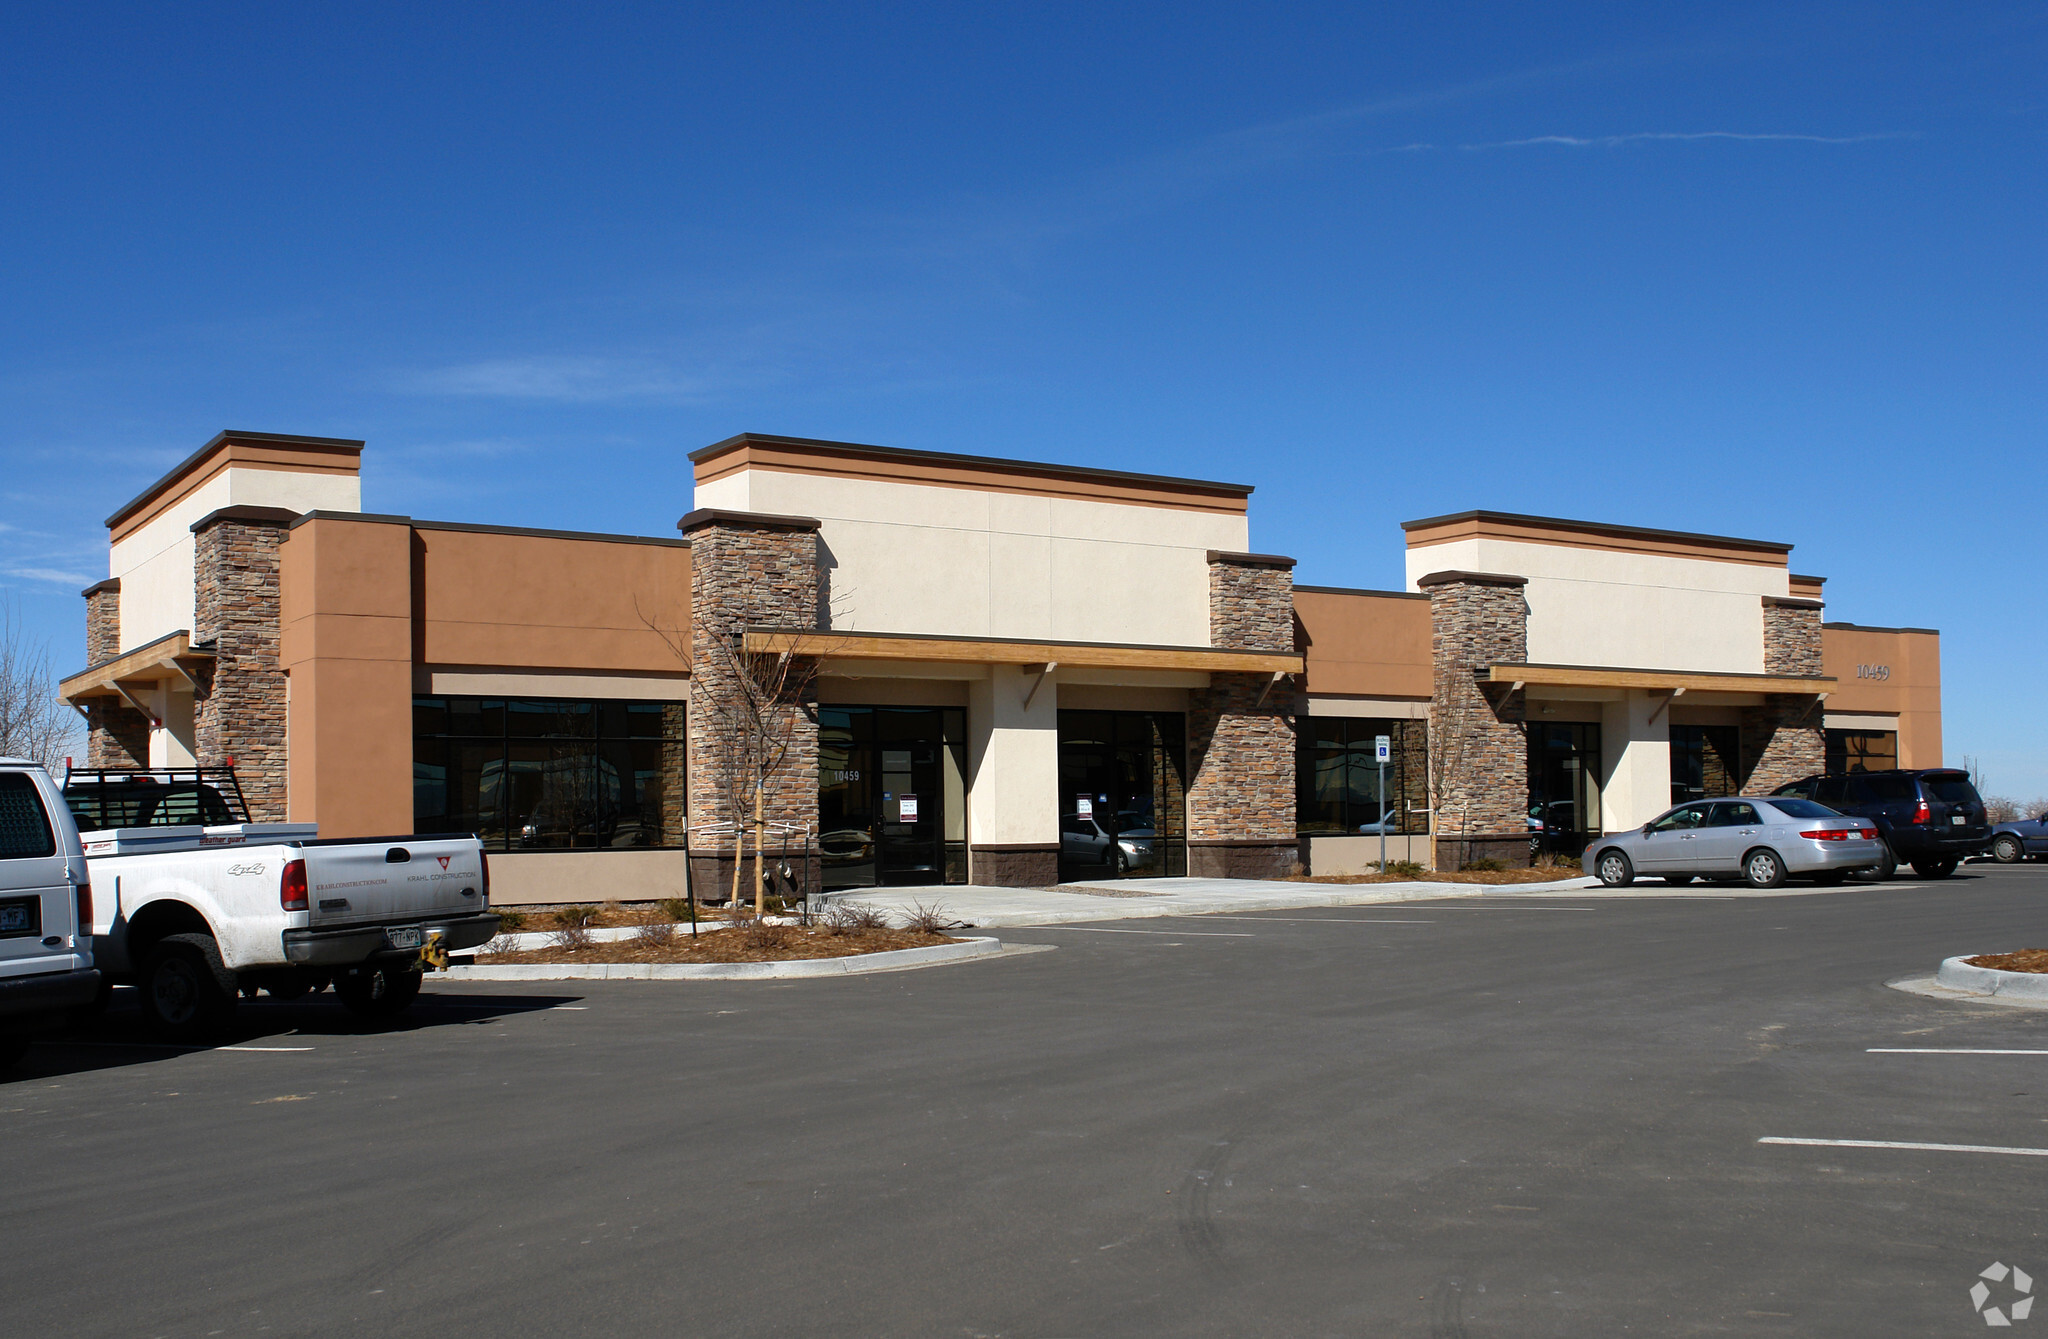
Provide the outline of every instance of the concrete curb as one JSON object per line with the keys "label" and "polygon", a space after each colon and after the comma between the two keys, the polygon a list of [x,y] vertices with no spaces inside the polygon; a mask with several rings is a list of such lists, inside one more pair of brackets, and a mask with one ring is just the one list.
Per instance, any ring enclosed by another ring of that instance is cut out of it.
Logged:
{"label": "concrete curb", "polygon": [[2005,996],[2048,1001],[2048,974],[2015,972],[1971,966],[1962,955],[1945,959],[1937,970],[1935,981],[1942,986],[1980,996]]}
{"label": "concrete curb", "polygon": [[957,943],[836,958],[756,963],[690,963],[501,964],[451,967],[437,977],[455,981],[645,980],[746,980],[830,977],[903,970],[1001,955],[1004,950],[1000,939],[977,936]]}

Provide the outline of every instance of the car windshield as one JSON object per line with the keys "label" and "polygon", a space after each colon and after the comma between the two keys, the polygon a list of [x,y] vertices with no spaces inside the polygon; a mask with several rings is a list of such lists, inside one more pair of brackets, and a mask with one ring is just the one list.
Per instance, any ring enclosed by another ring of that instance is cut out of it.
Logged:
{"label": "car windshield", "polygon": [[1943,773],[1922,776],[1922,783],[1934,798],[1949,804],[1968,804],[1980,802],[1980,797],[1965,773]]}
{"label": "car windshield", "polygon": [[1787,816],[1796,819],[1810,819],[1842,816],[1836,811],[1826,806],[1807,800],[1789,797],[1778,797],[1770,800],[1769,804]]}

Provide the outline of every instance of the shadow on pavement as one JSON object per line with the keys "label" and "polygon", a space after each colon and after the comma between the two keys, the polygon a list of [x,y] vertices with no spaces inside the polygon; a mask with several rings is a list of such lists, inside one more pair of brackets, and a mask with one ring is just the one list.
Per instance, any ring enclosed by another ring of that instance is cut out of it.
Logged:
{"label": "shadow on pavement", "polygon": [[584,997],[573,994],[438,994],[429,986],[406,1013],[390,1020],[363,1020],[342,1007],[330,991],[286,1003],[265,997],[241,1000],[229,1025],[207,1045],[181,1045],[156,1041],[145,1029],[134,989],[117,987],[106,1013],[61,1032],[38,1038],[21,1061],[0,1073],[0,1084],[144,1064],[223,1047],[292,1045],[294,1040],[375,1035],[481,1024],[579,1002]]}

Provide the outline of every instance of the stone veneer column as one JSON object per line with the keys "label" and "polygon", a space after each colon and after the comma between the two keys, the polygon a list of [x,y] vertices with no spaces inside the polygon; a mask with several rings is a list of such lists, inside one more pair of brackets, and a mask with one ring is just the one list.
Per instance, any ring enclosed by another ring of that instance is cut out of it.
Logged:
{"label": "stone veneer column", "polygon": [[[1295,818],[1296,737],[1291,718],[1296,689],[1260,673],[1212,673],[1210,687],[1189,693],[1187,816],[1189,876],[1268,878],[1284,874],[1301,861]],[[1210,553],[1210,642],[1218,649],[1295,651],[1291,557],[1214,551]]]}
{"label": "stone veneer column", "polygon": [[208,514],[190,527],[195,537],[195,595],[193,643],[213,649],[214,661],[197,674],[194,709],[196,755],[201,766],[233,765],[252,822],[283,822],[287,812],[286,678],[279,657],[280,615],[279,544],[298,513],[280,507],[232,506]]}
{"label": "stone veneer column", "polygon": [[[148,717],[120,698],[99,698],[87,703],[88,748],[86,765],[92,767],[130,767],[147,765],[150,725]],[[111,577],[81,591],[86,603],[86,657],[88,667],[95,667],[117,658],[120,653],[120,579]]]}
{"label": "stone veneer column", "polygon": [[[736,859],[741,861],[742,897],[751,896],[752,865],[736,852],[733,835],[698,839],[693,830],[710,822],[751,823],[753,814],[734,814],[719,783],[721,743],[731,728],[719,705],[734,701],[737,691],[730,662],[714,643],[730,641],[750,627],[816,630],[820,612],[817,519],[709,509],[690,512],[677,525],[691,540],[692,681],[687,724],[687,760],[692,872],[699,897],[730,888]],[[815,838],[818,809],[818,743],[814,692],[807,666],[800,666],[795,689],[781,706],[794,737],[784,763],[764,788],[766,819],[806,826]],[[815,864],[804,882],[810,888],[819,886]]]}
{"label": "stone veneer column", "polygon": [[[1746,773],[1741,790],[1757,795],[1825,770],[1825,735],[1821,701],[1805,695],[1769,695],[1764,705],[1741,708],[1740,751]],[[1765,673],[1778,675],[1810,677],[1823,675],[1822,601],[1808,599],[1765,597],[1763,603]]]}
{"label": "stone veneer column", "polygon": [[1429,765],[1433,781],[1437,862],[1440,868],[1455,870],[1477,858],[1490,857],[1515,866],[1527,864],[1528,757],[1523,695],[1485,690],[1477,676],[1494,664],[1527,662],[1526,577],[1445,570],[1423,576],[1416,584],[1431,597],[1433,673]]}

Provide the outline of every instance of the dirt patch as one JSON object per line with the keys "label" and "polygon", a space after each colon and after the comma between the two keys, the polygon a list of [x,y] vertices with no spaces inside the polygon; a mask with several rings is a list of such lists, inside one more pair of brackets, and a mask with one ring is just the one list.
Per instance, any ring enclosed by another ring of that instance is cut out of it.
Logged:
{"label": "dirt patch", "polygon": [[1378,874],[1315,876],[1293,876],[1285,881],[1323,884],[1359,884],[1425,882],[1485,885],[1508,885],[1558,881],[1585,876],[1581,869],[1566,867],[1548,869],[1516,868],[1494,871],[1423,872],[1415,874]]}
{"label": "dirt patch", "polygon": [[1999,954],[1981,955],[1964,959],[1968,965],[1989,969],[2036,974],[2048,974],[2048,949],[2034,948]]}
{"label": "dirt patch", "polygon": [[[491,907],[503,920],[502,932],[546,932],[577,926],[586,929],[628,928],[652,922],[687,922],[690,912],[684,899],[671,899],[657,903],[627,904],[608,902],[597,904],[566,904],[543,906]],[[700,923],[723,925],[728,919],[752,917],[751,901],[737,909],[725,906],[714,907],[698,902],[697,913]],[[775,915],[780,904],[769,909]]]}
{"label": "dirt patch", "polygon": [[681,926],[667,943],[641,938],[602,942],[574,948],[550,945],[535,949],[504,952],[479,952],[478,964],[665,963],[731,963],[791,961],[843,957],[961,942],[948,935],[895,928],[842,929],[772,925],[738,929],[706,930],[694,938]]}

